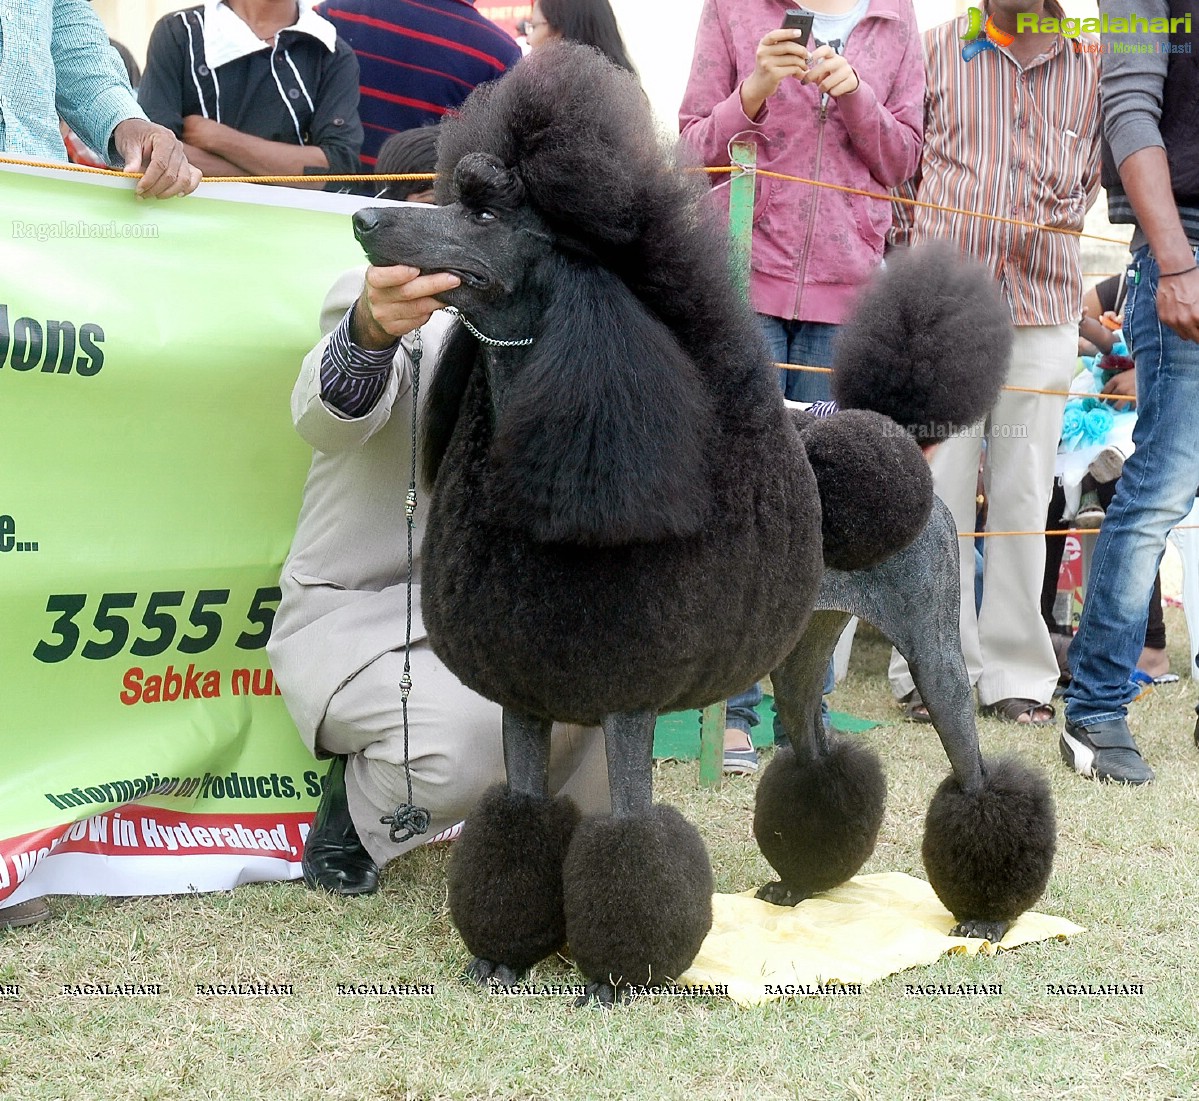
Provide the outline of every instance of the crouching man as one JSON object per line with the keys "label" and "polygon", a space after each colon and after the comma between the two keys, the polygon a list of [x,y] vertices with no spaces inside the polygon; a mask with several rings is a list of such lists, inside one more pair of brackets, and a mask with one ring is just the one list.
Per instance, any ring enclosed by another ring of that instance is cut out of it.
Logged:
{"label": "crouching man", "polygon": [[[411,569],[411,690],[407,700],[407,753],[402,696],[410,580],[405,505],[413,458],[413,346],[424,343],[418,391],[423,398],[451,322],[435,296],[458,286],[459,278],[396,265],[343,274],[327,295],[321,314],[322,339],[304,360],[292,397],[293,421],[314,451],[295,536],[281,579],[282,598],[267,651],[285,702],[310,752],[333,761],[301,862],[306,884],[348,896],[375,892],[382,865],[463,820],[487,787],[504,780],[500,707],[465,688],[429,649],[422,622],[419,580],[425,508],[416,506]],[[584,815],[610,811],[602,731],[561,725],[554,729],[550,765],[550,793],[571,795]],[[412,803],[430,814],[426,832],[396,843],[388,821],[407,802],[410,769]]]}

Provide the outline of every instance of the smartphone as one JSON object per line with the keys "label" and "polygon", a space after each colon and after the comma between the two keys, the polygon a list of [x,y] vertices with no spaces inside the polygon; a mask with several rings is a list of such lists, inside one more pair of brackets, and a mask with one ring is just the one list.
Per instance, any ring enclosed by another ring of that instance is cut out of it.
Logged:
{"label": "smartphone", "polygon": [[809,42],[813,26],[814,14],[798,9],[790,9],[785,12],[782,28],[787,29],[796,29],[802,32],[797,41],[806,46]]}

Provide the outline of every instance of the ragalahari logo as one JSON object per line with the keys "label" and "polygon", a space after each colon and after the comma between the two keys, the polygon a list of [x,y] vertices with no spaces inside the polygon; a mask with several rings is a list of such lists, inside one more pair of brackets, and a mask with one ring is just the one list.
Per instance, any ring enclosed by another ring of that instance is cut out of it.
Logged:
{"label": "ragalahari logo", "polygon": [[968,62],[981,53],[1001,46],[1008,47],[1014,42],[1015,36],[998,28],[991,17],[984,18],[983,12],[978,7],[970,7],[966,13],[969,21],[967,31],[961,38],[965,44],[962,50],[963,60]]}

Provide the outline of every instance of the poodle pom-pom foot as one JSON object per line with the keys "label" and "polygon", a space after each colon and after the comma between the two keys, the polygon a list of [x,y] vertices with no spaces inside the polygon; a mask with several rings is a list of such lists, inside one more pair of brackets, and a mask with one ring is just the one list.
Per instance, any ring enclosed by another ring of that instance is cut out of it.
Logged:
{"label": "poodle pom-pom foot", "polygon": [[550,798],[511,793],[502,784],[488,790],[468,817],[462,835],[454,845],[448,869],[448,895],[452,920],[475,959],[468,968],[467,976],[480,985],[495,981],[507,986],[537,962],[561,948],[566,941],[562,882],[563,866],[570,841],[581,816],[570,798]]}
{"label": "poodle pom-pom foot", "polygon": [[835,740],[827,753],[814,760],[800,762],[790,747],[779,750],[758,784],[753,829],[762,853],[781,878],[763,887],[756,897],[780,905],[793,905],[816,893],[838,886],[856,873],[874,849],[885,806],[886,781],[876,753],[852,741]]}
{"label": "poodle pom-pom foot", "polygon": [[675,808],[659,804],[636,816],[586,818],[577,828],[567,856],[564,877],[567,940],[575,962],[592,985],[595,999],[604,1005],[620,1000],[622,986],[653,986],[675,980],[690,966],[711,926],[713,881],[707,853],[698,831]]}
{"label": "poodle pom-pom foot", "polygon": [[847,410],[825,418],[812,418],[801,431],[807,454],[817,480],[821,500],[823,553],[826,566],[845,571],[869,569],[910,544],[924,528],[932,508],[933,490],[931,472],[918,444],[889,418],[864,410]]}
{"label": "poodle pom-pom foot", "polygon": [[976,793],[965,793],[951,775],[936,790],[927,814],[922,854],[928,879],[939,899],[958,921],[951,935],[999,940],[1019,915],[1036,903],[1045,890],[1051,871],[1056,845],[1055,811],[1048,784],[1042,774],[1011,757],[984,763],[982,786]]}

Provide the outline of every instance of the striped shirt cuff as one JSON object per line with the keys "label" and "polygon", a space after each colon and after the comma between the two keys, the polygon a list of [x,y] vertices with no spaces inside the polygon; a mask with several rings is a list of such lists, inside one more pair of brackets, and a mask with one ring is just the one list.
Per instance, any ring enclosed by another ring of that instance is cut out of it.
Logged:
{"label": "striped shirt cuff", "polygon": [[370,412],[385,390],[398,342],[388,348],[376,350],[362,348],[351,340],[350,331],[354,310],[351,309],[332,333],[323,353],[320,372],[322,401],[349,418],[359,418]]}

